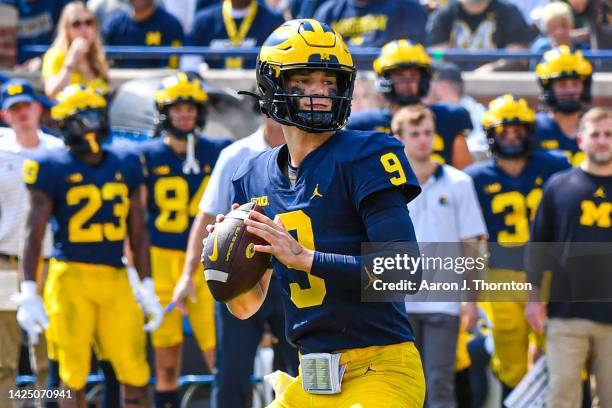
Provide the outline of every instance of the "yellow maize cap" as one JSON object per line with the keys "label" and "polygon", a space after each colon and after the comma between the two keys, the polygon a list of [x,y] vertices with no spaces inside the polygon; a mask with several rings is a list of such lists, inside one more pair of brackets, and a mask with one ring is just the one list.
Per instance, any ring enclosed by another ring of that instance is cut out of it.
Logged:
{"label": "yellow maize cap", "polygon": [[89,109],[102,109],[106,108],[107,104],[105,99],[102,95],[92,88],[81,85],[69,85],[60,92],[56,99],[56,103],[51,109],[51,117],[55,120],[62,120],[76,113]]}
{"label": "yellow maize cap", "polygon": [[405,39],[400,39],[388,43],[383,46],[379,57],[374,60],[373,65],[374,70],[380,77],[388,71],[403,65],[413,65],[417,67],[427,68],[431,68],[431,60],[424,47],[420,44],[415,44]]}
{"label": "yellow maize cap", "polygon": [[353,60],[348,48],[340,35],[326,24],[313,19],[298,19],[288,21],[275,29],[262,46],[259,55],[259,61],[269,63],[275,70],[275,76],[280,75],[280,70],[284,68],[298,68],[302,66],[306,68],[327,63],[331,67],[349,71],[353,71]]}
{"label": "yellow maize cap", "polygon": [[190,79],[186,73],[182,72],[178,72],[177,74],[164,78],[160,89],[155,93],[155,102],[160,105],[166,105],[188,101],[196,103],[203,103],[208,101],[208,96],[202,86],[201,82],[196,78]]}
{"label": "yellow maize cap", "polygon": [[529,106],[526,100],[522,98],[517,98],[510,94],[506,94],[499,97],[490,102],[488,109],[484,115],[482,124],[485,129],[495,127],[503,124],[516,123],[520,123],[531,124],[535,123],[535,113]]}
{"label": "yellow maize cap", "polygon": [[580,51],[571,51],[568,46],[562,45],[545,53],[543,57],[542,62],[537,65],[535,72],[537,77],[542,80],[553,79],[558,77],[574,75],[581,76],[588,76],[592,74],[592,67],[589,61],[585,59]]}

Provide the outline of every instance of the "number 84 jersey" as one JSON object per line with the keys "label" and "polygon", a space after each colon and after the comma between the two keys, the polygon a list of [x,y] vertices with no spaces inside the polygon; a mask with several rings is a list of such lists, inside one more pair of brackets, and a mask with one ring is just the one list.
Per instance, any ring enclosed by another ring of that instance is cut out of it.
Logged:
{"label": "number 84 jersey", "polygon": [[43,192],[53,200],[52,225],[54,236],[54,246],[52,257],[65,261],[108,265],[118,267],[122,267],[123,241],[127,233],[127,221],[130,205],[130,195],[138,189],[143,180],[142,168],[137,155],[113,151],[104,147],[104,158],[98,166],[88,165],[68,150],[58,149],[24,162],[24,180],[29,187]]}
{"label": "number 84 jersey", "polygon": [[147,189],[148,228],[152,245],[158,247],[185,251],[187,245],[189,231],[193,221],[198,212],[198,205],[207,185],[212,170],[222,149],[231,143],[230,139],[214,140],[199,136],[195,145],[194,154],[197,165],[196,171],[184,172],[185,156],[178,156],[164,141],[161,137],[145,143],[139,147],[143,163]]}
{"label": "number 84 jersey", "polygon": [[[241,204],[253,200],[263,207],[266,215],[272,219],[279,216],[287,230],[304,246],[320,252],[359,256],[361,252],[361,243],[369,241],[366,228],[359,213],[360,205],[367,196],[380,190],[398,187],[404,194],[407,202],[413,199],[421,189],[408,163],[401,142],[381,132],[338,131],[329,139],[305,157],[299,168],[295,185],[291,185],[282,167],[287,167],[288,150],[286,145],[264,152],[245,163],[237,170],[233,178],[234,201]],[[304,352],[326,352],[343,349],[400,343],[413,339],[403,303],[361,303],[361,278],[357,272],[354,276],[331,275],[326,277],[293,269],[273,260],[274,276],[280,280],[286,314],[288,338]]]}

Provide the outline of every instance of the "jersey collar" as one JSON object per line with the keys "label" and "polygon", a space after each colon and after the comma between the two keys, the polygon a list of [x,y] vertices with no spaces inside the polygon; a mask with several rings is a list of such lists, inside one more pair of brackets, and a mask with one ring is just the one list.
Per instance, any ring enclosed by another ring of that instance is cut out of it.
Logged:
{"label": "jersey collar", "polygon": [[[307,155],[302,162],[298,169],[298,173],[296,183],[293,189],[296,189],[303,184],[308,175],[317,170],[317,166],[324,158],[327,154],[333,154],[333,147],[338,139],[337,135],[338,131],[321,145]],[[272,188],[282,190],[292,190],[290,183],[283,170],[280,166],[285,165],[288,155],[288,148],[286,143],[275,149],[268,162],[268,174],[270,174]]]}

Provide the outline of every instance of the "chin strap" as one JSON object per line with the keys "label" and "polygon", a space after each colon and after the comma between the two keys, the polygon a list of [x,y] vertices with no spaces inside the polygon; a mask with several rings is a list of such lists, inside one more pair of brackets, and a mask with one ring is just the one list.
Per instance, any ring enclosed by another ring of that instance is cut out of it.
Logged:
{"label": "chin strap", "polygon": [[192,173],[196,175],[200,174],[200,168],[198,160],[195,157],[195,144],[194,135],[192,132],[187,135],[187,142],[186,159],[183,165],[182,170],[184,174],[190,174]]}

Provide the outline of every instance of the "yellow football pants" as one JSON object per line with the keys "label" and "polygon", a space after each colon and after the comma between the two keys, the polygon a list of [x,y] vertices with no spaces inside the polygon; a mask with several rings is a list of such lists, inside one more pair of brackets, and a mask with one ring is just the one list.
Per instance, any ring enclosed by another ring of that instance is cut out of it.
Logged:
{"label": "yellow football pants", "polygon": [[327,408],[418,408],[423,407],[425,395],[425,382],[420,355],[413,342],[407,342],[385,346],[377,346],[343,351],[340,361],[341,365],[348,364],[342,382],[341,393],[332,395],[316,395],[307,393],[302,387],[301,370],[297,378],[291,380],[267,408],[306,408],[310,407]]}

